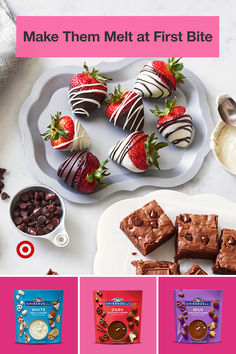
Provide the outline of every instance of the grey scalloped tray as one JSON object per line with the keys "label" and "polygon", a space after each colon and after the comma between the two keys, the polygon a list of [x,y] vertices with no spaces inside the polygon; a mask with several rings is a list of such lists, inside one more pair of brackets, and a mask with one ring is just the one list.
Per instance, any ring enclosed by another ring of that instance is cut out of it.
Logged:
{"label": "grey scalloped tray", "polygon": [[[143,186],[151,186],[168,188],[183,184],[193,178],[199,170],[205,157],[209,151],[209,140],[210,134],[213,129],[213,124],[203,85],[196,75],[184,68],[183,74],[187,77],[184,84],[180,86],[172,96],[176,94],[179,104],[187,105],[188,111],[192,117],[195,129],[195,135],[192,144],[186,150],[171,146],[160,151],[160,170],[152,168],[141,174],[135,174],[116,164],[112,161],[109,162],[109,169],[112,175],[106,178],[107,187],[103,189],[97,189],[93,194],[85,195],[75,191],[58,179],[57,174],[57,168],[66,158],[70,152],[62,152],[51,148],[50,143],[41,143],[41,134],[50,122],[50,115],[60,110],[63,115],[73,115],[68,100],[68,88],[72,76],[82,70],[82,66],[62,66],[46,72],[38,79],[33,88],[30,95],[22,105],[19,116],[19,123],[26,155],[31,171],[40,182],[54,189],[63,197],[73,202],[84,204],[97,202],[118,191],[124,190],[131,191]],[[90,136],[92,141],[91,151],[102,161],[108,156],[109,149],[120,139],[129,133],[110,123],[105,115],[105,107],[93,112],[90,118],[81,119],[82,124]],[[138,59],[128,58],[117,62],[103,62],[96,66],[103,74],[113,78],[112,82],[108,84],[108,92],[112,92],[115,85],[120,83],[122,88],[132,89],[142,66],[151,59]],[[165,140],[158,133],[156,127],[156,120],[150,111],[154,104],[162,105],[165,99],[157,101],[145,98],[145,118],[144,131],[149,134],[154,130],[161,140]]]}

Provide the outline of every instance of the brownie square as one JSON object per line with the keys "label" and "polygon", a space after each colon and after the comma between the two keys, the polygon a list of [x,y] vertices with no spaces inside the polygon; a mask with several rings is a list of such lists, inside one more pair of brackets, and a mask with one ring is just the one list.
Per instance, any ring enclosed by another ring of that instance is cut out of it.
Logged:
{"label": "brownie square", "polygon": [[155,200],[153,200],[145,205],[141,208],[136,210],[122,220],[120,224],[121,229],[127,236],[137,249],[145,256],[150,253],[162,244],[171,238],[175,233],[175,228],[173,224],[169,218]]}
{"label": "brownie square", "polygon": [[130,263],[136,267],[136,274],[139,275],[178,275],[180,274],[179,269],[179,265],[178,263],[174,263],[167,261],[155,261],[157,262],[149,261],[135,260]]}
{"label": "brownie square", "polygon": [[199,265],[195,264],[193,264],[193,266],[185,273],[183,274],[186,275],[207,275],[207,274]]}
{"label": "brownie square", "polygon": [[228,229],[223,229],[221,233],[220,242],[220,250],[218,255],[217,256],[215,264],[212,268],[213,272],[217,274],[236,274],[236,230]]}
{"label": "brownie square", "polygon": [[176,217],[177,236],[176,241],[176,254],[175,259],[177,260],[185,258],[195,258],[214,259],[217,254],[219,249],[218,226],[218,215],[207,215],[185,214],[181,214]]}

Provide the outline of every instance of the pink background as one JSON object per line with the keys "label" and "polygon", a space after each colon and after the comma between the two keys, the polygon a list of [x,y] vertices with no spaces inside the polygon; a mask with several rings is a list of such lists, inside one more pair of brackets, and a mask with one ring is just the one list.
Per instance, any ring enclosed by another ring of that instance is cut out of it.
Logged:
{"label": "pink background", "polygon": [[[84,277],[80,279],[80,354],[122,354],[144,354],[145,352],[149,354],[156,354],[156,278],[138,277],[89,277]],[[133,344],[122,344],[118,345],[112,344],[103,344],[95,343],[95,339],[93,297],[92,290],[115,290],[117,289],[122,290],[142,290],[143,292],[142,308],[141,339],[141,343]]]}
{"label": "pink background", "polygon": [[[232,344],[234,347],[235,329],[235,317],[234,319],[235,309],[234,301],[235,297],[236,281],[236,277],[197,277],[167,277],[159,278],[159,354],[173,353],[190,354],[207,354],[212,353],[217,354],[228,353],[232,352]],[[222,322],[221,343],[203,344],[180,344],[175,342],[174,314],[173,291],[175,289],[223,289]]]}
{"label": "pink background", "polygon": [[[172,56],[189,57],[219,57],[219,16],[124,16],[57,16],[19,16],[17,19],[17,56],[20,57],[154,57],[158,54],[159,57],[168,57]],[[24,42],[23,35],[24,31],[40,33],[46,32],[51,34],[55,33],[59,35],[59,40],[56,42]],[[71,41],[66,42],[63,36],[63,31],[73,31],[78,34],[85,33],[98,33],[100,36],[100,41],[91,42]],[[152,35],[154,31],[165,31],[165,33],[174,33],[183,32],[183,42],[163,42],[159,41],[155,42]],[[134,41],[120,42],[104,42],[104,31],[122,33],[123,35],[126,31],[134,33]],[[188,42],[185,35],[187,31],[198,31],[212,34],[214,39],[210,42]],[[136,42],[136,34],[150,32],[150,42]]]}
{"label": "pink background", "polygon": [[[39,354],[43,353],[52,354],[63,354],[67,353],[74,354],[78,354],[78,282],[77,278],[67,277],[49,277],[0,277],[0,289],[1,319],[0,323],[1,343],[1,353],[33,354]],[[16,289],[55,289],[64,290],[64,292],[62,326],[62,342],[57,344],[39,345],[22,344],[16,343],[14,312],[14,295],[13,291]]]}

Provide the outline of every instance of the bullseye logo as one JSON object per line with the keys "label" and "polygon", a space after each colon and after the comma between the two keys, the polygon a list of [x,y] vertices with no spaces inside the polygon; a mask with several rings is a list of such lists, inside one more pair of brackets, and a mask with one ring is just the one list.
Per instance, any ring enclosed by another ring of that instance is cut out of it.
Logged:
{"label": "bullseye logo", "polygon": [[26,259],[26,258],[30,258],[34,253],[34,247],[32,243],[28,241],[21,241],[17,246],[16,250],[19,257]]}

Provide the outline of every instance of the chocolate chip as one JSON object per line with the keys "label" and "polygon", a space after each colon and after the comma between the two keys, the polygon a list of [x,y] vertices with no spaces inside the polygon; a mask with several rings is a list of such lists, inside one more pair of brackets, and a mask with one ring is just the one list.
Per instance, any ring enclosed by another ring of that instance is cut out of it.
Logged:
{"label": "chocolate chip", "polygon": [[185,239],[189,240],[187,241],[192,241],[193,240],[193,236],[189,233],[188,233],[185,235]]}
{"label": "chocolate chip", "polygon": [[188,313],[187,309],[186,311],[183,312],[183,315],[187,315]]}
{"label": "chocolate chip", "polygon": [[28,193],[24,193],[20,196],[20,200],[24,202],[27,202],[29,199],[29,194]]}
{"label": "chocolate chip", "polygon": [[[183,293],[179,293],[178,296],[180,297],[184,297],[184,294]],[[181,302],[179,300],[176,302]]]}
{"label": "chocolate chip", "polygon": [[149,214],[151,218],[155,218],[153,219],[157,218],[157,213],[153,210],[151,210],[150,214]]}
{"label": "chocolate chip", "polygon": [[30,226],[28,229],[28,233],[31,235],[36,235],[36,231],[32,228]]}
{"label": "chocolate chip", "polygon": [[181,334],[183,335],[181,336],[186,336],[187,334],[186,330],[182,330]]}
{"label": "chocolate chip", "polygon": [[3,189],[5,185],[4,184],[1,180],[0,183],[0,189],[2,190]]}
{"label": "chocolate chip", "polygon": [[44,229],[41,227],[37,227],[36,229],[36,233],[39,235],[44,235],[45,233]]}
{"label": "chocolate chip", "polygon": [[54,228],[54,226],[50,223],[43,229],[47,232],[51,232]]}
{"label": "chocolate chip", "polygon": [[31,213],[29,217],[31,221],[36,221],[37,220],[37,216],[32,213],[32,215]]}
{"label": "chocolate chip", "polygon": [[20,203],[19,207],[21,208],[19,209],[26,209],[27,208],[27,204],[25,203]]}
{"label": "chocolate chip", "polygon": [[22,231],[26,230],[25,229],[25,224],[23,223],[19,225],[18,224],[18,229]]}
{"label": "chocolate chip", "polygon": [[158,228],[158,224],[157,220],[153,220],[150,222],[150,226],[153,228]]}
{"label": "chocolate chip", "polygon": [[188,327],[188,326],[185,322],[183,325],[184,330],[185,329],[189,328]]}
{"label": "chocolate chip", "polygon": [[22,223],[22,218],[21,217],[18,217],[14,218],[14,222],[17,226],[18,225]]}
{"label": "chocolate chip", "polygon": [[49,212],[50,211],[53,211],[54,209],[54,205],[50,204],[48,207]]}
{"label": "chocolate chip", "polygon": [[228,242],[230,245],[234,245],[235,244],[235,240],[231,235],[228,240]]}
{"label": "chocolate chip", "polygon": [[134,225],[137,226],[141,226],[143,224],[143,220],[139,219],[141,218],[135,217],[134,220]]}
{"label": "chocolate chip", "polygon": [[28,211],[26,210],[21,210],[20,215],[23,217],[27,215],[28,213]]}
{"label": "chocolate chip", "polygon": [[44,207],[42,211],[42,214],[46,216],[47,218],[50,214],[50,213],[47,207]]}
{"label": "chocolate chip", "polygon": [[178,316],[178,320],[181,322],[185,321],[184,320],[183,316]]}
{"label": "chocolate chip", "polygon": [[7,198],[11,198],[10,197],[6,192],[4,192],[1,194],[1,198],[2,200],[6,200]]}
{"label": "chocolate chip", "polygon": [[97,298],[94,300],[97,302],[99,302],[99,299]]}
{"label": "chocolate chip", "polygon": [[185,316],[185,319],[188,319],[188,316]]}
{"label": "chocolate chip", "polygon": [[34,197],[35,201],[39,200],[40,198],[39,192],[36,191],[34,194]]}
{"label": "chocolate chip", "polygon": [[101,303],[99,303],[99,307],[103,307],[103,304]]}
{"label": "chocolate chip", "polygon": [[[44,224],[46,220],[46,216],[42,215],[41,215],[38,217],[38,221],[40,224]],[[50,220],[49,221],[50,223]]]}
{"label": "chocolate chip", "polygon": [[61,209],[58,205],[58,207],[56,207],[53,213],[55,214],[53,215],[61,215]]}
{"label": "chocolate chip", "polygon": [[0,175],[3,176],[3,175],[6,171],[6,169],[4,168],[0,168]]}
{"label": "chocolate chip", "polygon": [[29,222],[29,218],[28,215],[26,215],[22,217],[22,221],[25,223],[28,223]]}
{"label": "chocolate chip", "polygon": [[56,198],[56,194],[54,193],[46,193],[45,199],[46,201],[49,200],[54,200]]}
{"label": "chocolate chip", "polygon": [[36,208],[35,208],[33,212],[34,215],[36,216],[40,216],[42,213],[42,208],[40,207]]}
{"label": "chocolate chip", "polygon": [[183,215],[181,214],[180,218],[184,223],[188,223],[191,222],[191,217],[190,216],[185,214]]}
{"label": "chocolate chip", "polygon": [[209,237],[207,236],[202,236],[201,238],[201,242],[205,244],[206,245],[209,241]]}

